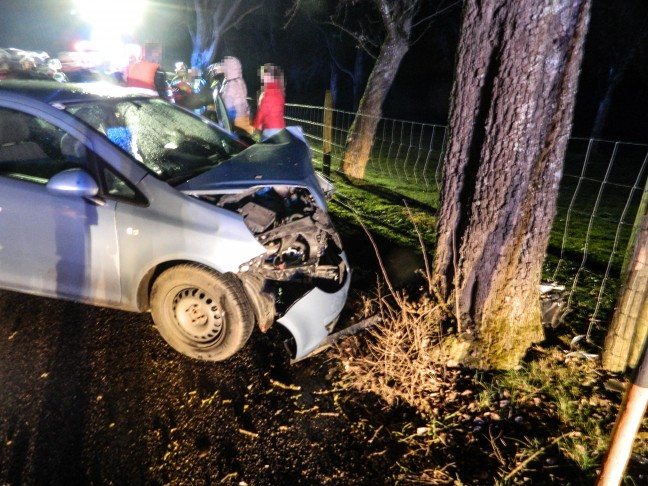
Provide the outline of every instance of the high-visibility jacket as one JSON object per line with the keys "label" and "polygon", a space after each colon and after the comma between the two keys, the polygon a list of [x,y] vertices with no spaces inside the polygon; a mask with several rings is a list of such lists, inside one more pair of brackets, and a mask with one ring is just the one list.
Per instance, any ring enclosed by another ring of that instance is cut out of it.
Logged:
{"label": "high-visibility jacket", "polygon": [[159,64],[153,63],[145,60],[141,60],[133,63],[128,66],[126,78],[126,84],[130,87],[137,87],[156,90],[155,79],[155,75],[159,68]]}

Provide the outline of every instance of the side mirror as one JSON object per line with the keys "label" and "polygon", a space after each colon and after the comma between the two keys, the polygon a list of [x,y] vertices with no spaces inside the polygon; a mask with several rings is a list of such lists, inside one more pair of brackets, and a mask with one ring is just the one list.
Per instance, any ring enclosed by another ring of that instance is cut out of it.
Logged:
{"label": "side mirror", "polygon": [[63,171],[53,176],[46,185],[47,189],[51,194],[63,196],[71,196],[92,198],[98,194],[99,188],[93,177],[83,169],[76,168]]}

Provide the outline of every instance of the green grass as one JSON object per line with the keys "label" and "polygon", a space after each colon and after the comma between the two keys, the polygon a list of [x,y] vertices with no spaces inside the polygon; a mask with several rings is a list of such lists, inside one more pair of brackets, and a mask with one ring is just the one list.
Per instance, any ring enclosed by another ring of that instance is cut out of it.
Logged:
{"label": "green grass", "polygon": [[[397,338],[394,362],[378,359],[374,370],[369,364],[372,360],[362,353],[369,345],[363,341],[358,348],[359,358],[352,354],[344,362],[350,373],[349,383],[382,396],[390,403],[413,400],[417,409],[427,412],[425,428],[403,428],[398,438],[407,448],[397,475],[405,484],[455,484],[479,484],[479,467],[489,471],[492,484],[549,484],[552,480],[562,484],[589,484],[594,482],[605,453],[622,394],[608,391],[607,384],[617,377],[597,370],[598,362],[587,358],[594,354],[599,354],[612,313],[619,284],[619,277],[641,191],[628,200],[633,190],[631,185],[610,179],[601,191],[603,162],[581,180],[570,176],[564,178],[559,194],[558,209],[543,270],[544,278],[565,285],[571,309],[560,328],[547,330],[548,340],[539,347],[534,347],[520,367],[512,371],[489,373],[476,372],[471,379],[443,382],[448,371],[432,367],[426,372],[424,336],[414,337],[412,342],[421,346],[406,346],[409,354],[402,350],[403,329],[421,327],[393,324],[396,331],[374,339]],[[336,172],[331,175],[337,194],[330,208],[336,220],[357,225],[358,218],[373,233],[400,245],[419,250],[420,242],[414,227],[415,222],[429,254],[434,252],[435,230],[439,195],[435,185],[423,185],[411,180],[395,179],[370,165],[364,182],[352,184]],[[639,458],[648,455],[648,441],[641,434],[634,443],[633,451]],[[407,378],[432,375],[434,380],[405,387]],[[639,477],[634,462],[628,469],[629,481]],[[410,354],[416,357],[408,370],[403,363]],[[575,342],[572,338],[585,334],[590,338]],[[417,313],[410,308],[405,314],[411,318]],[[465,386],[470,394],[459,393]],[[396,378],[389,375],[399,369]],[[475,419],[484,425],[475,427]]]}
{"label": "green grass", "polygon": [[[586,184],[581,184],[577,197],[573,197],[574,186],[566,182],[561,189],[556,216],[544,267],[543,279],[555,281],[573,292],[571,296],[572,312],[569,320],[578,320],[576,332],[585,333],[590,326],[590,318],[596,310],[595,321],[608,319],[613,305],[622,263],[627,250],[631,227],[628,223],[619,225],[619,220],[627,199],[627,193],[610,190],[602,194],[595,217],[591,216],[598,193]],[[370,167],[364,181],[352,184],[334,171],[331,176],[336,190],[330,209],[335,218],[354,224],[360,219],[373,234],[387,239],[398,245],[420,250],[419,236],[414,229],[415,224],[429,254],[433,254],[435,243],[435,230],[439,195],[436,190],[404,181],[393,180]],[[631,206],[626,212],[626,219],[633,220],[639,198],[634,198]],[[608,273],[601,293],[602,283]]]}

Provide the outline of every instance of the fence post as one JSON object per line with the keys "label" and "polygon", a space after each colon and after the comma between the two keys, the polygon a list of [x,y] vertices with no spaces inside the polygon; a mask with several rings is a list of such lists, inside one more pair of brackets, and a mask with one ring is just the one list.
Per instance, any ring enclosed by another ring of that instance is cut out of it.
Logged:
{"label": "fence post", "polygon": [[604,368],[611,371],[625,371],[626,367],[635,368],[639,360],[648,332],[648,214],[644,214],[641,221],[641,227],[636,238],[631,260],[626,273],[613,318],[604,343],[602,362]]}
{"label": "fence post", "polygon": [[635,219],[624,258],[621,271],[621,278],[624,279],[628,270],[637,237],[637,232],[643,217],[647,214],[648,202],[648,180],[647,178]]}
{"label": "fence post", "polygon": [[325,176],[329,177],[330,175],[331,160],[332,134],[332,98],[331,91],[327,90],[325,93],[323,123],[323,172]]}

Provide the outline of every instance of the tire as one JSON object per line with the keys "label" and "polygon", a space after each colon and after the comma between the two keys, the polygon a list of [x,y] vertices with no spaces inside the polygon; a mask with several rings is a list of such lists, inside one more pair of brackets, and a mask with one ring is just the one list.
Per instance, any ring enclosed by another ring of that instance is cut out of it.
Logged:
{"label": "tire", "polygon": [[163,272],[154,282],[151,295],[151,312],[153,320],[161,335],[173,349],[192,358],[211,361],[220,361],[229,358],[243,347],[251,335],[254,325],[253,312],[241,283],[233,274],[221,274],[201,265],[183,264],[171,268]]}
{"label": "tire", "polygon": [[265,332],[274,324],[276,312],[275,309],[275,299],[273,294],[265,290],[265,281],[262,277],[249,273],[242,273],[240,278],[247,295],[255,317],[255,321],[261,332]]}

